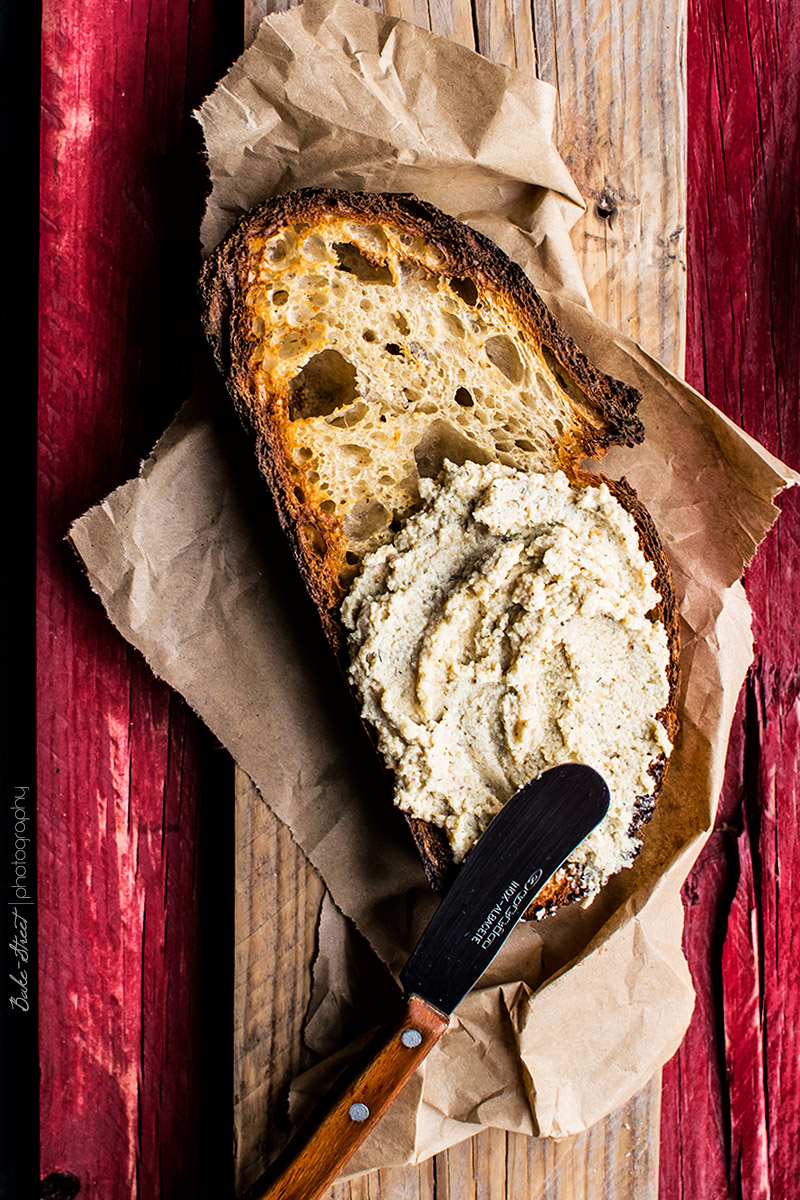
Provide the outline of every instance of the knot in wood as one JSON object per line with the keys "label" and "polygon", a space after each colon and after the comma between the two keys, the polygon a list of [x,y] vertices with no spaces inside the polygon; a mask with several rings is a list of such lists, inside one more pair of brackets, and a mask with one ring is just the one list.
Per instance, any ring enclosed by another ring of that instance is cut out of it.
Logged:
{"label": "knot in wood", "polygon": [[81,1185],[78,1177],[70,1172],[65,1171],[51,1173],[41,1181],[39,1196],[45,1200],[74,1200],[80,1190]]}
{"label": "knot in wood", "polygon": [[605,187],[601,192],[596,203],[596,213],[599,218],[608,222],[609,226],[613,225],[613,221],[618,212],[618,200],[617,193],[611,188]]}

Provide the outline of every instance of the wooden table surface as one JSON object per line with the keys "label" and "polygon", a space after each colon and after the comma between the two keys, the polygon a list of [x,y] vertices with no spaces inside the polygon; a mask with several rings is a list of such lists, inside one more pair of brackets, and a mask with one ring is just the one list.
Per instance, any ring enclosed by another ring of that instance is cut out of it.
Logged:
{"label": "wooden table surface", "polygon": [[[218,0],[132,0],[124,7],[88,0],[44,1],[42,43],[38,595],[38,871],[41,1169],[51,1194],[99,1198],[229,1195],[267,1147],[263,1114],[277,1111],[282,1086],[301,1060],[300,1025],[321,888],[266,809],[181,699],[160,683],[110,626],[63,540],[69,521],[131,475],[187,394],[199,342],[193,299],[203,187],[199,131],[189,117],[268,9],[251,0],[243,12]],[[643,0],[533,0],[533,4],[387,0],[381,7],[554,82],[559,87],[558,145],[588,203],[573,238],[597,309],[673,367],[680,365],[686,299],[686,377],[715,403],[792,465],[800,468],[798,295],[800,47],[792,32],[800,4],[759,0]],[[699,995],[692,1027],[662,1079],[594,1130],[561,1146],[489,1132],[421,1166],[334,1187],[335,1200],[548,1196],[555,1200],[784,1198],[798,1195],[800,960],[793,888],[797,869],[799,635],[793,584],[800,542],[800,507],[794,493],[747,575],[757,649],[736,717],[718,824],[685,888],[686,950]],[[260,937],[269,962],[256,1011],[231,949]],[[271,1067],[261,1086],[243,1074],[259,1057]]]}

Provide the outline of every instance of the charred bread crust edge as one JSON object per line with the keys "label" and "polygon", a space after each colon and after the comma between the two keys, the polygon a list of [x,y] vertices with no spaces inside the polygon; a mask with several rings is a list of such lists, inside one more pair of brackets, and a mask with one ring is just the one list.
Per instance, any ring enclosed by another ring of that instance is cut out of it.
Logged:
{"label": "charred bread crust edge", "polygon": [[253,242],[268,239],[296,222],[309,226],[331,216],[389,224],[431,246],[441,261],[440,274],[468,281],[511,302],[534,339],[552,356],[555,375],[578,409],[579,441],[567,441],[556,450],[561,468],[572,477],[581,459],[601,457],[610,445],[636,445],[644,439],[644,427],[635,412],[642,397],[636,389],[598,371],[557,322],[519,266],[487,238],[414,196],[348,192],[330,189],[308,188],[278,196],[242,218],[204,264],[199,285],[203,324],[215,358],[244,425],[253,431],[258,465],[273,494],[279,516],[326,633],[341,661],[344,651],[338,613],[344,594],[337,577],[347,544],[339,520],[298,498],[287,458],[288,397],[268,393],[265,406],[257,395],[250,360],[254,348],[246,299]]}

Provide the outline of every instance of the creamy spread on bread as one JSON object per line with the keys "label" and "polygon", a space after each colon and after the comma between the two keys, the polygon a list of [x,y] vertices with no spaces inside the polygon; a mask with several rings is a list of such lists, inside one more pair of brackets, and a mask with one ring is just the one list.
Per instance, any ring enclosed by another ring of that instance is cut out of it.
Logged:
{"label": "creamy spread on bread", "polygon": [[595,767],[607,781],[611,796],[610,813],[574,854],[591,898],[609,876],[634,859],[639,842],[631,827],[635,799],[655,791],[649,768],[672,748],[659,714],[669,700],[667,631],[653,612],[660,598],[653,585],[656,571],[641,550],[634,519],[604,485],[573,485],[562,472],[536,474],[501,465],[468,463],[446,466],[438,481],[421,480],[422,506],[392,539],[367,556],[341,610],[351,653],[350,675],[361,700],[363,716],[376,729],[381,751],[395,775],[395,802],[406,812],[445,829],[456,861],[460,861],[501,806],[522,784],[555,764],[577,760]]}

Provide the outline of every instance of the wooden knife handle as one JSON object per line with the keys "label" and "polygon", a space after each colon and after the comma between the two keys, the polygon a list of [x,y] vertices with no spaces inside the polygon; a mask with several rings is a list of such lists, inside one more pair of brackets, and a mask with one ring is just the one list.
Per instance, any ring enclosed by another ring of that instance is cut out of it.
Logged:
{"label": "wooden knife handle", "polygon": [[273,1167],[247,1194],[248,1200],[316,1200],[331,1184],[448,1026],[448,1018],[423,1000],[413,995],[407,998],[400,1019],[380,1032],[369,1048],[369,1056],[333,1095],[299,1132]]}

